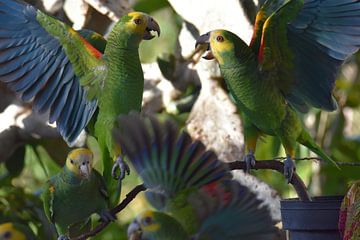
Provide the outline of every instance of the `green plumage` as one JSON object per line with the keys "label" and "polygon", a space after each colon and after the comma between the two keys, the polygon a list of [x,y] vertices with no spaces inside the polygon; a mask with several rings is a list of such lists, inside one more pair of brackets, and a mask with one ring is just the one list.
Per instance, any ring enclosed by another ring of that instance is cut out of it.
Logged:
{"label": "green plumage", "polygon": [[[84,177],[76,172],[80,165],[87,161],[86,154],[88,153],[80,153],[74,156],[74,150],[67,159],[67,163],[64,167],[61,172],[51,178],[47,183],[44,189],[43,198],[45,212],[49,220],[55,225],[59,235],[79,234],[79,230],[86,231],[91,226],[90,215],[96,213],[102,216],[108,209],[108,198],[105,183],[102,177],[95,169],[91,170],[89,176]],[[70,170],[68,167],[72,160],[76,165],[75,170]],[[76,164],[78,159],[82,159],[80,164]]]}
{"label": "green plumage", "polygon": [[[360,41],[350,29],[355,30],[350,21],[354,13],[347,4],[352,5],[353,9],[358,9],[360,4],[355,1],[350,2],[341,0],[334,2],[330,1],[276,0],[267,0],[262,7],[257,15],[254,32],[250,46],[233,33],[222,29],[209,32],[199,37],[196,44],[205,44],[210,51],[203,58],[217,60],[221,71],[230,93],[242,115],[243,121],[246,151],[245,159],[248,170],[255,164],[254,154],[258,138],[265,134],[273,135],[279,137],[285,149],[287,157],[284,163],[284,174],[290,182],[295,168],[294,162],[296,142],[302,144],[321,157],[325,161],[336,164],[315,142],[305,128],[298,111],[305,112],[312,106],[327,110],[336,110],[336,102],[332,94],[337,71],[344,60],[350,55],[358,50]],[[360,23],[358,18],[353,24],[359,27]]]}
{"label": "green plumage", "polygon": [[139,45],[142,40],[149,40],[154,37],[152,30],[160,34],[159,25],[152,17],[140,12],[131,12],[121,17],[110,33],[107,41],[100,35],[89,30],[81,30],[77,32],[69,26],[62,22],[21,1],[14,1],[0,0],[0,20],[5,22],[0,29],[1,34],[0,43],[0,81],[4,82],[25,101],[33,101],[33,108],[41,113],[49,111],[49,122],[55,122],[60,133],[68,144],[72,146],[81,132],[89,125],[90,134],[97,138],[102,154],[104,176],[112,196],[112,203],[117,203],[119,195],[119,189],[120,183],[113,183],[111,168],[115,159],[114,176],[116,168],[120,166],[120,179],[122,179],[127,171],[126,165],[121,158],[121,149],[115,148],[112,139],[111,132],[116,116],[120,114],[126,114],[131,110],[141,111],[144,79],[138,52]]}
{"label": "green plumage", "polygon": [[224,163],[218,160],[216,154],[211,151],[206,151],[205,146],[199,141],[192,141],[191,137],[184,131],[180,133],[172,122],[160,123],[153,117],[143,119],[137,114],[131,114],[119,117],[119,129],[114,130],[114,138],[124,151],[143,181],[148,190],[145,194],[150,203],[155,207],[158,211],[146,211],[139,215],[128,228],[129,239],[165,240],[170,239],[202,239],[206,240],[231,239],[240,239],[239,236],[251,240],[266,240],[272,238],[274,231],[273,222],[266,207],[259,207],[261,203],[248,188],[231,179],[231,175]]}

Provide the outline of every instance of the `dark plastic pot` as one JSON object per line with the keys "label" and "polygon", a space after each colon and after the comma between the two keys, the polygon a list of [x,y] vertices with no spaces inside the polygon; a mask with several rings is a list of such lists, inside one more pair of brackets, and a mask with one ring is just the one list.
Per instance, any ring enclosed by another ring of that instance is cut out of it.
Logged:
{"label": "dark plastic pot", "polygon": [[286,199],[281,201],[281,209],[283,228],[284,229],[289,231],[290,240],[340,240],[341,238],[338,229],[338,223],[340,206],[343,198],[343,196],[329,196],[327,197],[314,197],[311,202],[304,202],[297,199]]}

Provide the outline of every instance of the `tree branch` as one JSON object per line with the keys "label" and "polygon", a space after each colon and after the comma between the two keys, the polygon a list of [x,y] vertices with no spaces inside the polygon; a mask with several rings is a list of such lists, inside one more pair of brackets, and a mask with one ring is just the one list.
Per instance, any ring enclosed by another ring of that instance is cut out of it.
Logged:
{"label": "tree branch", "polygon": [[[253,169],[257,170],[260,169],[267,169],[274,170],[282,174],[283,174],[284,170],[284,164],[280,160],[286,159],[282,157],[278,157],[271,160],[257,160]],[[121,211],[141,192],[147,190],[143,184],[138,185],[128,193],[123,201],[118,205],[109,211],[114,215],[114,216]],[[308,193],[306,187],[304,183],[297,173],[295,172],[290,182],[293,186],[298,196],[301,201],[311,201],[311,198]],[[104,222],[95,227],[94,229],[77,237],[71,238],[71,240],[84,240],[87,238],[92,237],[96,235],[102,231],[110,222]],[[231,170],[240,169],[245,169],[246,165],[244,161],[236,161],[227,163]],[[319,158],[313,157],[309,157],[307,158],[297,158],[294,160],[316,160],[323,163],[323,160]],[[360,166],[358,163],[352,163],[340,162],[337,164],[341,165]]]}
{"label": "tree branch", "polygon": [[[139,184],[141,185],[138,185],[126,195],[125,199],[118,205],[112,209],[111,208],[110,213],[114,215],[114,216],[125,208],[137,195],[139,193],[146,190],[146,188],[143,184]],[[84,240],[90,237],[92,237],[96,235],[102,231],[110,222],[103,222],[95,227],[94,229],[77,237],[71,238],[71,240]]]}
{"label": "tree branch", "polygon": [[[307,191],[307,189],[304,183],[301,179],[297,174],[296,171],[293,176],[293,177],[289,183],[292,184],[300,200],[305,201],[311,201],[311,199]],[[259,160],[261,161],[256,161],[255,165],[252,169],[269,169],[277,171],[282,174],[283,174],[284,170],[284,165],[282,162],[275,160]],[[238,169],[245,169],[247,164],[243,161],[234,161],[236,162],[232,162],[228,163],[229,167],[231,170]]]}

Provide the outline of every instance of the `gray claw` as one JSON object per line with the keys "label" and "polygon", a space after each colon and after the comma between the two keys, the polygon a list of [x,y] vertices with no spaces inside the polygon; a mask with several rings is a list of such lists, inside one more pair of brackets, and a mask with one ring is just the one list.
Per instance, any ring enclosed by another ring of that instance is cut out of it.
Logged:
{"label": "gray claw", "polygon": [[245,155],[244,160],[246,165],[246,169],[243,170],[247,173],[249,173],[251,169],[252,168],[255,166],[256,160],[252,150],[250,150],[248,154]]}
{"label": "gray claw", "polygon": [[116,220],[116,217],[107,210],[103,210],[99,215],[100,215],[100,221],[105,222],[111,222]]}
{"label": "gray claw", "polygon": [[290,183],[294,174],[294,173],[296,169],[294,161],[288,156],[284,162],[284,175],[287,180],[288,183]]}
{"label": "gray claw", "polygon": [[[113,178],[117,180],[123,180],[126,174],[129,175],[130,173],[130,169],[128,165],[123,159],[120,155],[116,160],[112,168],[112,174]],[[119,176],[117,175],[117,171],[118,167],[120,172]]]}
{"label": "gray claw", "polygon": [[60,235],[57,239],[58,240],[69,240],[69,237],[68,237],[64,235]]}

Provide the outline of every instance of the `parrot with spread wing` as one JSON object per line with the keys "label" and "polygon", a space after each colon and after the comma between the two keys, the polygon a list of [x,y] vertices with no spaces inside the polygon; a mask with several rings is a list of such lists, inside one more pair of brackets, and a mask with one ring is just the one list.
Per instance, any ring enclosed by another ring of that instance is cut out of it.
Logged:
{"label": "parrot with spread wing", "polygon": [[332,93],[338,70],[346,58],[357,51],[360,45],[360,2],[352,0],[267,0],[261,8],[257,15],[252,40],[249,46],[233,33],[225,30],[217,30],[211,31],[199,37],[196,44],[208,48],[203,58],[208,59],[216,59],[231,95],[242,115],[243,119],[246,154],[244,158],[248,170],[256,164],[254,154],[258,138],[265,134],[274,135],[279,137],[285,149],[287,157],[284,163],[284,175],[290,182],[295,170],[294,155],[297,142],[307,147],[326,161],[335,163],[315,142],[303,125],[298,112],[306,112],[311,106],[329,111],[335,110],[337,105]]}
{"label": "parrot with spread wing", "polygon": [[28,226],[27,226],[20,223],[7,222],[3,223],[0,223],[0,240],[36,240],[35,236]]}
{"label": "parrot with spread wing", "polygon": [[67,240],[69,235],[77,235],[91,228],[91,214],[96,213],[100,215],[102,221],[108,222],[116,219],[109,211],[109,200],[105,183],[103,177],[96,170],[92,168],[93,156],[92,152],[88,149],[84,148],[78,148],[71,151],[68,155],[65,165],[60,173],[50,178],[44,189],[43,195],[42,195],[45,212],[50,222],[54,224],[59,235],[58,240]]}
{"label": "parrot with spread wing", "polygon": [[159,123],[154,117],[142,118],[137,114],[130,114],[126,116],[120,116],[118,122],[119,128],[114,128],[114,139],[119,144],[139,175],[142,179],[147,189],[145,195],[151,204],[155,207],[156,211],[144,211],[131,223],[128,229],[128,239],[164,240],[171,239],[175,240],[196,239],[238,239],[261,240],[272,239],[275,232],[274,224],[268,210],[247,187],[232,179],[226,164],[217,159],[216,153],[210,151],[206,151],[205,146],[199,141],[192,141],[191,137],[184,131],[180,133],[172,122]]}
{"label": "parrot with spread wing", "polygon": [[[154,37],[153,32],[160,36],[160,29],[158,24],[152,17],[140,12],[132,12],[125,15],[115,24],[106,41],[102,36],[88,30],[77,32],[66,24],[47,15],[32,6],[17,0],[0,0],[0,75],[0,81],[6,83],[9,88],[17,93],[23,101],[32,101],[34,110],[41,113],[48,112],[50,122],[56,122],[58,130],[66,142],[71,146],[84,128],[91,122],[92,134],[97,138],[102,154],[104,174],[107,184],[111,179],[111,174],[116,178],[122,179],[128,170],[127,165],[122,161],[121,150],[114,147],[111,131],[117,115],[127,113],[131,110],[141,110],[144,79],[138,52],[139,45],[142,40],[149,40]],[[116,169],[120,167],[120,177],[116,176]],[[115,163],[112,169],[113,158]]]}

